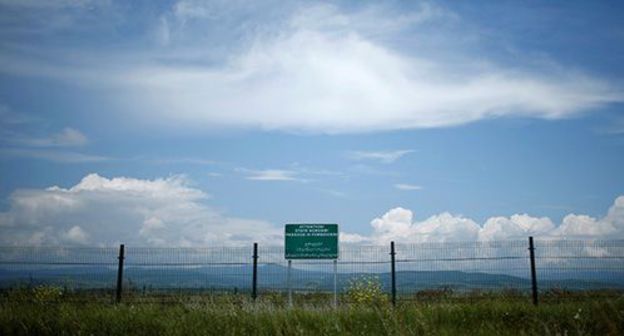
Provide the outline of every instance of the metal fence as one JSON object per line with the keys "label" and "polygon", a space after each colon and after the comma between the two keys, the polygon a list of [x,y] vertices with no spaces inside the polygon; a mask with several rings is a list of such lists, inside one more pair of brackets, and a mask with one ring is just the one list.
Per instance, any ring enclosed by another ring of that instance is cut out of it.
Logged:
{"label": "metal fence", "polygon": [[0,288],[6,293],[17,288],[35,288],[42,285],[57,286],[74,293],[99,293],[113,300],[130,300],[142,297],[155,297],[179,293],[231,293],[249,297],[286,296],[289,290],[299,297],[332,293],[336,285],[339,302],[349,300],[346,294],[355,282],[364,278],[371,279],[393,300],[424,300],[445,297],[479,297],[495,293],[537,299],[537,294],[541,298],[571,296],[575,293],[598,295],[609,293],[621,293],[624,289],[624,240],[544,240],[535,240],[532,258],[529,240],[449,243],[395,244],[384,246],[366,246],[342,244],[335,274],[333,260],[293,260],[290,272],[283,247],[273,246],[219,247],[185,248],[145,248],[128,246],[123,249],[109,248],[57,247],[0,247]]}

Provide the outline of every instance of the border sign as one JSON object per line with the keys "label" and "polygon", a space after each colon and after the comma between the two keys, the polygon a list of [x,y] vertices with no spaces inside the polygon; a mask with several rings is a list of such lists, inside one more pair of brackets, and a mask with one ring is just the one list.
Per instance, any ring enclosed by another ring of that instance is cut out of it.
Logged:
{"label": "border sign", "polygon": [[337,259],[339,255],[338,246],[338,224],[285,224],[285,259]]}

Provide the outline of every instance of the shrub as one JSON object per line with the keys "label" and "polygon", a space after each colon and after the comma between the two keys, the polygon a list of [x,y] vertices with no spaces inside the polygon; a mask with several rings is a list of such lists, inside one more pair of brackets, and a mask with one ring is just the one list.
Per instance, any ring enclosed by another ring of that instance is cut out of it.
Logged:
{"label": "shrub", "polygon": [[388,303],[388,296],[383,292],[381,282],[377,277],[371,276],[364,276],[354,279],[350,279],[346,291],[347,296],[350,302],[359,305],[371,305],[369,304],[383,305]]}
{"label": "shrub", "polygon": [[63,293],[62,288],[56,286],[43,285],[33,288],[33,299],[36,303],[40,303],[57,302],[62,297]]}
{"label": "shrub", "polygon": [[41,285],[34,287],[20,287],[9,290],[6,294],[8,301],[13,302],[29,302],[41,304],[52,302],[58,302],[62,298],[64,293],[62,287],[47,285]]}
{"label": "shrub", "polygon": [[415,294],[417,299],[422,300],[435,300],[448,299],[453,296],[453,289],[447,286],[443,286],[439,288],[437,288],[420,290]]}

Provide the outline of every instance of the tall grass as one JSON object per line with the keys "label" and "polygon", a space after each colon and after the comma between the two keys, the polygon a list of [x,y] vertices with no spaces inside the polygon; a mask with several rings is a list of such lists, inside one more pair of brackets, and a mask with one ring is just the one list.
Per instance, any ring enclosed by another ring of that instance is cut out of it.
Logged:
{"label": "tall grass", "polygon": [[17,302],[5,301],[0,304],[0,335],[277,335],[624,335],[624,298],[614,299],[590,300],[545,304],[535,307],[527,303],[502,299],[470,303],[439,302],[426,304],[413,302],[394,308],[386,304],[372,305],[345,305],[335,310],[328,306],[288,308],[271,304],[230,301],[178,301],[170,305],[154,304],[114,304],[62,302]]}

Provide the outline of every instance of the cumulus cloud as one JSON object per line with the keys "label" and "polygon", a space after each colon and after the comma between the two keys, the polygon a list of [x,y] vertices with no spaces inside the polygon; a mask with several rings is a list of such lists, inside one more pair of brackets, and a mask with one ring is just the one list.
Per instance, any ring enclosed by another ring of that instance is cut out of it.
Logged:
{"label": "cumulus cloud", "polygon": [[482,240],[500,240],[523,237],[533,235],[537,236],[548,235],[555,229],[555,226],[550,219],[545,217],[541,218],[532,217],[526,214],[516,214],[508,218],[506,217],[493,217],[488,219],[480,230],[479,237]]}
{"label": "cumulus cloud", "polygon": [[622,233],[617,231],[614,223],[609,220],[597,220],[589,216],[570,214],[565,217],[560,227],[556,230],[555,234],[562,236],[607,236],[613,234],[617,234]]}
{"label": "cumulus cloud", "polygon": [[411,211],[400,207],[392,209],[382,216],[373,220],[371,224],[373,231],[371,238],[375,243],[386,244],[390,241],[409,242],[419,243],[424,242],[441,242],[463,240],[470,241],[478,239],[479,226],[472,220],[459,216],[454,216],[448,213],[444,213],[430,217],[424,221],[415,223],[413,221],[413,215]]}
{"label": "cumulus cloud", "polygon": [[624,195],[616,199],[605,217],[597,219],[584,215],[568,214],[559,225],[555,225],[550,218],[542,217],[533,217],[526,214],[516,214],[509,217],[492,217],[486,220],[484,224],[480,225],[468,218],[447,213],[438,214],[421,221],[414,221],[412,211],[399,207],[390,210],[382,216],[371,221],[373,231],[370,237],[358,240],[382,244],[386,244],[390,241],[409,243],[465,241],[493,241],[498,240],[521,239],[531,236],[546,238],[583,239],[624,237]]}
{"label": "cumulus cloud", "polygon": [[[44,189],[18,189],[9,196],[7,211],[0,212],[0,245],[111,245],[123,242],[135,246],[190,246],[239,245],[257,241],[267,245],[278,245],[283,243],[282,229],[277,224],[255,219],[245,219],[227,216],[208,205],[209,195],[193,186],[183,175],[150,180],[124,177],[107,178],[91,173],[74,186],[67,188],[55,186]],[[624,196],[619,196],[604,217],[594,218],[584,215],[569,214],[558,225],[548,218],[518,214],[507,217],[492,217],[480,224],[469,218],[444,212],[419,221],[410,210],[398,207],[371,221],[372,232],[367,235],[341,231],[340,240],[345,243],[385,245],[392,241],[400,243],[456,242],[467,241],[498,241],[524,239],[528,236],[555,239],[608,239],[624,237]]]}
{"label": "cumulus cloud", "polygon": [[81,244],[98,245],[110,245],[122,242],[134,245],[201,246],[233,244],[247,243],[251,241],[273,241],[281,232],[267,222],[228,217],[206,205],[209,195],[191,186],[189,181],[181,176],[148,180],[120,177],[108,179],[93,173],[85,177],[77,184],[69,188],[52,187],[45,189],[23,189],[15,191],[10,197],[8,210],[0,214],[0,242],[4,245],[24,244],[29,245]]}

